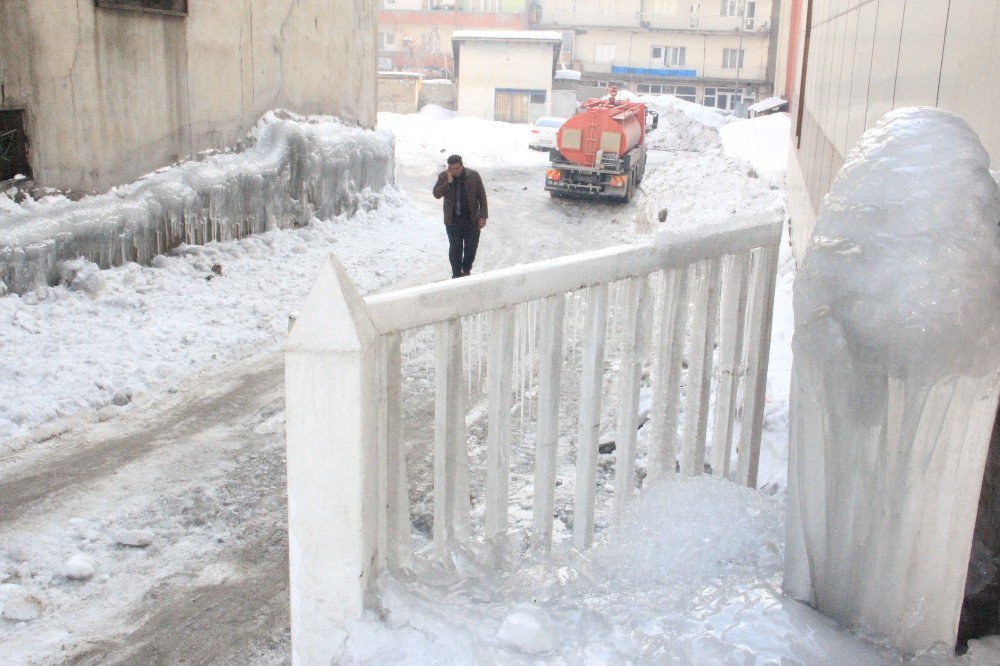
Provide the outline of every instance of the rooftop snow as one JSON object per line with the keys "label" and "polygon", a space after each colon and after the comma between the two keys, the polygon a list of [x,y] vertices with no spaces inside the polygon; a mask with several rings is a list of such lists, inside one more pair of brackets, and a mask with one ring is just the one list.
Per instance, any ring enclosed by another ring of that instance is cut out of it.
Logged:
{"label": "rooftop snow", "polygon": [[554,78],[564,80],[580,80],[582,75],[581,71],[573,70],[560,70],[555,73]]}
{"label": "rooftop snow", "polygon": [[453,32],[452,41],[492,40],[509,41],[524,41],[557,42],[561,44],[563,40],[561,33],[556,31],[486,31],[461,30]]}
{"label": "rooftop snow", "polygon": [[753,112],[760,112],[780,108],[788,103],[787,101],[780,97],[775,96],[760,101],[748,107],[748,111]]}

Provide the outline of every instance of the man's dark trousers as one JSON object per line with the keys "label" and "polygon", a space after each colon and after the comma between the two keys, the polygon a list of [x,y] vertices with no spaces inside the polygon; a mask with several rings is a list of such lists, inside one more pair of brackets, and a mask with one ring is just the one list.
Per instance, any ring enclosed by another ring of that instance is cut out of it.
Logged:
{"label": "man's dark trousers", "polygon": [[459,277],[470,274],[477,250],[480,236],[480,229],[478,224],[467,217],[463,217],[446,226],[447,233],[449,240],[449,258],[452,269],[453,278]]}

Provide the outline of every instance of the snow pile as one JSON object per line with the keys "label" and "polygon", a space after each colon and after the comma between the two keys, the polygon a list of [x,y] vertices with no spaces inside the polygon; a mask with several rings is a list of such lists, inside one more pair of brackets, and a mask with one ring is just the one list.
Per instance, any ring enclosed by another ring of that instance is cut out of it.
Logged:
{"label": "snow pile", "polygon": [[738,119],[717,109],[700,104],[680,99],[672,95],[666,95],[636,94],[626,90],[620,90],[617,95],[617,99],[642,102],[658,111],[669,109],[678,111],[693,120],[703,125],[717,129],[727,123]]}
{"label": "snow pile", "polygon": [[56,284],[60,277],[59,262],[83,257],[103,268],[134,262],[146,265],[155,257],[179,245],[231,240],[273,229],[306,224],[314,216],[325,219],[357,210],[363,188],[380,189],[393,181],[393,147],[390,135],[350,127],[331,117],[301,118],[270,112],[250,135],[251,147],[239,153],[223,153],[165,168],[123,187],[76,202],[60,197],[25,203],[19,213],[5,196],[0,213],[0,281],[7,290],[21,294],[38,284]]}
{"label": "snow pile", "polygon": [[440,221],[429,219],[414,211],[412,201],[391,187],[380,192],[360,192],[358,213],[323,221],[314,219],[309,226],[291,230],[274,230],[238,241],[195,246],[187,245],[155,258],[149,268],[134,263],[104,271],[84,259],[64,263],[64,286],[39,286],[23,294],[0,298],[0,388],[0,444],[25,435],[42,424],[80,412],[90,412],[112,404],[128,405],[134,398],[156,386],[174,382],[209,365],[218,365],[279,344],[287,328],[287,315],[298,308],[322,261],[332,249],[354,274],[360,289],[368,291],[407,275],[428,249],[440,243]]}
{"label": "snow pile", "polygon": [[619,529],[584,557],[568,549],[541,556],[513,548],[515,554],[498,558],[495,550],[484,546],[455,552],[447,566],[418,559],[415,576],[397,578],[384,573],[379,583],[387,625],[374,618],[344,628],[338,663],[518,663],[529,658],[554,663],[754,663],[803,662],[812,664],[873,663],[884,653],[860,643],[808,608],[780,598],[777,588],[780,579],[782,502],[776,498],[708,478],[662,478],[651,482],[627,513]]}
{"label": "snow pile", "polygon": [[783,177],[787,166],[790,126],[789,116],[784,113],[778,113],[747,120],[741,120],[724,125],[719,130],[723,147],[728,155],[744,159],[751,163],[758,174],[771,176],[776,175]]}
{"label": "snow pile", "polygon": [[787,589],[847,625],[870,627],[907,652],[954,640],[990,430],[996,410],[1000,371],[1000,189],[989,174],[989,156],[968,124],[948,112],[925,107],[891,111],[869,130],[849,155],[824,201],[796,285],[791,459],[790,463]]}
{"label": "snow pile", "polygon": [[528,145],[530,134],[530,125],[504,123],[457,115],[452,112],[428,105],[417,114],[406,115],[384,112],[378,114],[379,127],[390,130],[396,136],[397,148],[396,158],[399,162],[430,169],[444,169],[446,158],[451,154],[460,154],[467,166],[476,169],[486,165],[513,167],[529,166],[542,168],[549,163],[547,153],[529,150]]}
{"label": "snow pile", "polygon": [[719,223],[735,217],[748,218],[759,213],[784,210],[785,192],[769,180],[761,179],[740,160],[723,156],[720,148],[715,151],[701,152],[673,151],[666,157],[662,168],[647,171],[640,187],[643,197],[639,203],[640,224],[650,228],[673,228],[694,224]]}

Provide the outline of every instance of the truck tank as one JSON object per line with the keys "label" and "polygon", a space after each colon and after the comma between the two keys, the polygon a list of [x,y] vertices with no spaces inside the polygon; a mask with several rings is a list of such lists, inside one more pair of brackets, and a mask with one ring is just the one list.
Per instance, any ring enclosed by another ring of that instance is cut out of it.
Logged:
{"label": "truck tank", "polygon": [[591,167],[595,166],[597,150],[620,157],[643,141],[645,130],[645,105],[629,102],[616,102],[612,100],[591,100],[584,104],[580,112],[568,119],[557,132],[557,148],[565,159],[580,166]]}

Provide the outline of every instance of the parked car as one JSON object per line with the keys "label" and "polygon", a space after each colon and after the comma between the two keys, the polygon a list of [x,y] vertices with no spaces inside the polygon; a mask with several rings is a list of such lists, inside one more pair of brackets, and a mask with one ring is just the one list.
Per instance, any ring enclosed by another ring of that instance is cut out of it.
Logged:
{"label": "parked car", "polygon": [[533,125],[530,131],[529,148],[536,150],[550,150],[556,148],[556,135],[558,130],[567,119],[559,117],[540,117]]}

